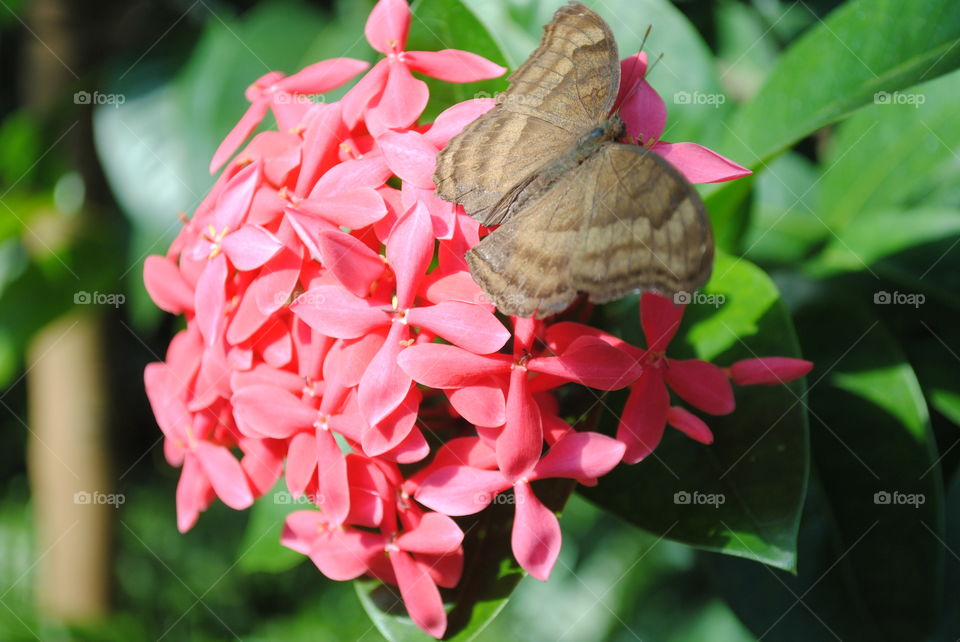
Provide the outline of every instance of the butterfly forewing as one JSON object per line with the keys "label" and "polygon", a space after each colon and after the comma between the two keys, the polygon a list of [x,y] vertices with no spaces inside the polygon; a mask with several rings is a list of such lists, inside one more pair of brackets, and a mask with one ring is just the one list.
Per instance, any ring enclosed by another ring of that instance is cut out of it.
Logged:
{"label": "butterfly forewing", "polygon": [[579,137],[607,116],[616,98],[620,71],[616,44],[610,29],[602,19],[583,5],[574,3],[560,9],[546,29],[539,48],[510,78],[511,88],[498,98],[498,105],[469,125],[439,154],[434,179],[438,196],[462,204],[466,212],[485,226],[503,223],[509,204],[502,199],[513,188],[536,173],[544,164],[569,149]]}
{"label": "butterfly forewing", "polygon": [[465,211],[484,225],[503,224],[466,255],[474,279],[504,314],[543,317],[563,311],[583,291],[595,302],[609,301],[641,288],[668,294],[696,289],[708,279],[713,261],[713,240],[708,218],[694,189],[672,165],[645,148],[614,141],[625,131],[618,117],[607,120],[617,95],[620,77],[617,47],[608,25],[591,10],[574,1],[556,12],[537,50],[511,77],[511,86],[498,105],[465,128],[439,155],[434,178],[440,197],[463,204]]}
{"label": "butterfly forewing", "polygon": [[619,55],[614,37],[608,25],[593,11],[578,3],[571,3],[557,11],[552,21],[547,25],[539,47],[510,77],[511,86],[503,102],[504,109],[549,121],[569,131],[576,137],[586,132],[608,116],[616,98],[620,79]]}

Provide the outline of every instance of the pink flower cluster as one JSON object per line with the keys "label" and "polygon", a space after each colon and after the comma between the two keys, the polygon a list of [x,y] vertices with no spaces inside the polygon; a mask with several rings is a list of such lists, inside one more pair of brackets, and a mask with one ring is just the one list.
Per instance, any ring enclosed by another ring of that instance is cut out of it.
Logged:
{"label": "pink flower cluster", "polygon": [[[461,578],[463,533],[453,517],[480,512],[500,493],[512,489],[517,510],[511,543],[517,560],[532,576],[546,580],[560,549],[557,517],[539,501],[528,482],[561,476],[591,485],[621,462],[636,463],[654,450],[668,424],[707,444],[713,439],[709,428],[691,412],[671,404],[667,386],[681,399],[709,414],[727,414],[735,408],[731,383],[778,383],[803,375],[811,364],[789,359],[751,360],[724,370],[707,362],[669,360],[664,354],[684,309],[653,293],[642,296],[641,316],[648,347],[634,347],[596,328],[576,323],[512,319],[506,328],[470,276],[463,256],[487,232],[456,206],[435,197],[431,178],[438,151],[468,123],[493,106],[493,100],[472,100],[450,107],[429,125],[417,122],[428,100],[427,86],[412,71],[455,83],[500,77],[504,68],[465,51],[416,52],[403,50],[411,16],[405,0],[380,0],[367,22],[366,37],[384,57],[338,102],[325,104],[292,98],[329,91],[367,70],[368,63],[345,58],[319,62],[290,77],[270,72],[248,88],[249,109],[214,155],[211,172],[229,161],[210,193],[164,255],[147,258],[145,285],[159,308],[186,317],[186,327],[171,341],[165,362],[149,364],[144,375],[148,397],[164,435],[166,460],[183,468],[176,494],[178,528],[185,533],[216,497],[234,509],[245,509],[283,478],[293,497],[308,496],[317,507],[289,515],[282,543],[310,557],[324,575],[340,581],[369,575],[398,587],[411,617],[423,630],[439,638],[447,626],[439,587],[454,587]],[[658,143],[666,113],[662,101],[644,79],[646,59],[642,54],[625,60],[620,109],[632,132],[698,182],[728,180],[747,171],[698,145]],[[560,416],[553,391],[568,382],[603,390],[632,388],[616,438],[577,430]],[[279,131],[263,131],[236,153],[270,111]]]}

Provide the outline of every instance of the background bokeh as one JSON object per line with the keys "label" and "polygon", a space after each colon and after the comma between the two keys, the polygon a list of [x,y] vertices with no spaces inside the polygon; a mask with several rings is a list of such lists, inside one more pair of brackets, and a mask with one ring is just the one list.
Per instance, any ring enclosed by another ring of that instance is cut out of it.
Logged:
{"label": "background bokeh", "polygon": [[[755,177],[704,191],[721,247],[766,269],[779,287],[797,330],[802,353],[819,364],[809,380],[818,393],[796,401],[809,410],[811,473],[802,523],[797,576],[752,562],[699,551],[610,515],[575,494],[563,515],[564,551],[548,584],[526,579],[480,639],[524,640],[955,640],[960,638],[960,18],[947,1],[598,0],[590,2],[613,26],[623,55],[637,50],[647,24],[654,26],[646,49],[662,56],[649,77],[670,111],[664,140],[700,142],[755,170]],[[362,35],[372,0],[0,0],[0,640],[381,640],[349,584],[326,581],[306,559],[278,546],[284,513],[291,509],[266,497],[244,514],[215,503],[186,536],[177,532],[173,499],[178,472],[164,462],[160,436],[142,389],[142,368],[161,358],[179,322],[152,306],[141,282],[146,255],[161,253],[214,181],[206,169],[219,141],[245,111],[244,88],[268,70],[291,72],[335,55],[376,60]],[[494,37],[510,66],[522,61],[534,47],[559,0],[463,0]],[[413,37],[471,50],[472,38],[456,21],[414,19]],[[885,514],[871,499],[874,491],[921,492],[923,507]],[[78,505],[74,492],[102,492],[122,505]],[[654,487],[621,488],[622,504],[642,506]],[[426,116],[471,95],[438,97]],[[414,12],[434,2],[460,8],[460,2],[417,0]]]}

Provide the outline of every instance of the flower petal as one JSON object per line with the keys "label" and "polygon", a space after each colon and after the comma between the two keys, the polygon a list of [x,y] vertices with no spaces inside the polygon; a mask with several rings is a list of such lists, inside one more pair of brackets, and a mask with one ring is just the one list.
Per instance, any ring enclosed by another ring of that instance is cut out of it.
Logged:
{"label": "flower petal", "polygon": [[399,551],[390,555],[390,561],[393,567],[404,604],[412,620],[421,629],[436,638],[442,637],[447,625],[447,617],[439,591],[428,571],[405,552]]}
{"label": "flower petal", "polygon": [[628,399],[622,412],[617,432],[617,439],[627,445],[623,460],[627,464],[637,463],[654,451],[661,441],[666,425],[666,419],[670,400],[668,391],[658,370],[651,368],[645,370],[632,388]]}
{"label": "flower petal", "polygon": [[516,479],[529,472],[539,460],[543,447],[543,433],[539,408],[528,390],[527,373],[525,369],[517,368],[512,371],[506,405],[506,423],[496,443],[497,462],[500,469],[509,478]]}
{"label": "flower petal", "polygon": [[348,58],[333,58],[309,65],[298,72],[280,81],[275,85],[278,91],[303,94],[321,94],[342,85],[369,67],[370,63],[360,60]]}
{"label": "flower petal", "polygon": [[209,168],[211,174],[215,173],[233,154],[257,127],[263,119],[269,109],[269,100],[260,99],[255,101],[249,106],[244,114],[234,127],[221,142],[213,156]]}
{"label": "flower petal", "polygon": [[730,414],[734,410],[735,402],[732,387],[722,369],[715,365],[701,360],[676,360],[670,359],[665,374],[665,378],[671,389],[685,401],[705,412],[716,415]]}
{"label": "flower petal", "polygon": [[286,390],[272,386],[252,385],[236,391],[231,398],[235,418],[242,433],[251,437],[266,437],[285,439],[300,431],[312,426],[317,416],[317,411]]}
{"label": "flower petal", "polygon": [[466,421],[477,426],[490,427],[502,426],[506,421],[506,413],[505,398],[502,386],[494,379],[488,377],[479,380],[467,387],[445,391],[451,405]]}
{"label": "flower petal", "polygon": [[679,407],[671,407],[667,414],[667,422],[691,438],[701,443],[708,444],[713,443],[713,435],[707,424],[698,417],[686,409]]}
{"label": "flower petal", "polygon": [[424,136],[432,144],[439,149],[445,147],[449,140],[461,132],[466,126],[497,105],[493,98],[478,98],[471,100],[466,100],[456,104],[442,112],[438,115]]}
{"label": "flower petal", "polygon": [[224,312],[226,306],[225,291],[227,276],[227,265],[225,256],[221,254],[208,262],[197,283],[195,294],[195,305],[197,325],[208,346],[213,344],[221,335],[225,321]]}
{"label": "flower petal", "polygon": [[455,346],[431,343],[411,346],[402,352],[398,358],[399,365],[417,382],[432,388],[445,389],[453,389],[467,386],[481,378],[497,375],[505,375],[509,373],[512,360],[507,355],[477,355]]}
{"label": "flower petal", "polygon": [[362,337],[374,329],[389,323],[389,318],[381,309],[370,304],[368,300],[357,297],[340,286],[332,285],[322,285],[310,289],[298,297],[290,306],[290,310],[312,328],[330,337],[348,339]]}
{"label": "flower petal", "polygon": [[521,567],[534,577],[542,581],[547,580],[559,554],[561,543],[561,533],[558,521],[554,513],[540,502],[533,492],[528,483],[519,483],[514,486],[516,509],[511,539],[513,553]]}
{"label": "flower petal", "polygon": [[347,476],[347,466],[345,457],[330,431],[318,427],[315,436],[315,449],[318,465],[318,488],[322,497],[322,508],[329,521],[333,524],[341,524],[347,517],[350,507],[350,488]]}
{"label": "flower petal", "polygon": [[647,343],[647,347],[650,352],[661,353],[665,352],[678,329],[683,316],[684,306],[675,304],[668,298],[652,292],[643,292],[640,303],[640,311],[641,323]]}
{"label": "flower petal", "polygon": [[738,385],[780,385],[794,380],[804,376],[812,369],[814,363],[798,359],[782,357],[767,357],[739,361],[730,366],[729,370],[732,381]]}
{"label": "flower petal", "polygon": [[383,274],[385,267],[383,259],[366,245],[352,235],[337,231],[327,231],[319,233],[317,244],[324,266],[329,269],[345,288],[357,297],[364,297],[370,293],[370,286]]}
{"label": "flower petal", "polygon": [[418,202],[398,220],[386,244],[386,255],[396,274],[397,307],[402,310],[409,308],[413,305],[420,280],[424,275],[433,257],[435,243],[429,212],[423,203]]}
{"label": "flower petal", "polygon": [[621,105],[619,113],[627,128],[627,132],[630,137],[639,140],[641,144],[650,139],[658,139],[663,132],[667,118],[666,106],[663,100],[647,81],[641,80],[627,96],[625,102]]}
{"label": "flower petal", "polygon": [[463,83],[475,82],[499,77],[505,73],[507,69],[479,55],[466,51],[455,49],[445,49],[438,51],[412,51],[406,52],[404,58],[411,69],[429,76],[446,82]]}
{"label": "flower petal", "polygon": [[417,501],[431,509],[450,516],[459,516],[475,514],[487,507],[498,493],[510,487],[510,483],[501,472],[494,470],[483,470],[466,466],[445,466],[434,471],[424,479],[415,495]]}
{"label": "flower petal", "polygon": [[537,479],[560,477],[579,479],[593,479],[601,477],[610,472],[621,460],[625,451],[625,446],[622,442],[602,434],[591,432],[578,432],[570,431],[555,443],[534,469],[533,477]]}
{"label": "flower petal", "polygon": [[275,255],[283,247],[283,243],[273,234],[262,227],[255,225],[245,225],[224,238],[221,245],[231,262],[238,270],[245,271],[253,270],[262,266]]}
{"label": "flower petal", "polygon": [[144,284],[151,298],[158,307],[172,314],[182,314],[186,312],[192,312],[194,308],[194,293],[192,287],[187,283],[175,262],[168,257],[153,255],[147,257],[144,264]]}
{"label": "flower petal", "polygon": [[455,552],[461,545],[464,535],[462,531],[453,519],[440,513],[431,512],[425,514],[415,529],[406,532],[398,537],[396,543],[402,550],[414,553],[422,553],[438,555]]}
{"label": "flower petal", "polygon": [[710,183],[728,181],[750,175],[752,171],[726,158],[707,148],[694,143],[686,142],[676,143],[658,142],[653,146],[653,150],[669,162],[693,184]]}
{"label": "flower petal", "polygon": [[633,357],[596,337],[584,336],[574,341],[560,356],[535,358],[528,361],[527,366],[531,371],[557,376],[586,386],[603,390],[618,390],[632,383],[640,375],[640,365]]}
{"label": "flower petal", "polygon": [[405,47],[411,20],[411,12],[405,0],[380,0],[372,10],[365,25],[365,34],[368,41],[375,50],[383,54],[387,54],[402,51]]}
{"label": "flower petal", "polygon": [[389,131],[384,133],[377,138],[377,144],[382,152],[387,163],[391,170],[404,181],[408,181],[417,187],[425,189],[432,189],[434,185],[432,178],[435,168],[437,152],[437,148],[420,133],[413,131],[399,132]]}
{"label": "flower petal", "polygon": [[410,309],[407,315],[408,323],[422,327],[466,350],[479,354],[487,354],[496,352],[505,345],[510,336],[509,332],[493,314],[482,307],[473,304],[454,301],[448,301],[431,306]]}
{"label": "flower petal", "polygon": [[413,77],[408,67],[401,63],[394,63],[389,66],[389,73],[386,85],[376,104],[367,110],[367,125],[373,135],[379,135],[390,129],[402,129],[411,126],[422,113],[428,101],[429,93],[426,83]]}
{"label": "flower petal", "polygon": [[247,480],[240,463],[226,447],[203,441],[199,441],[196,446],[195,451],[198,459],[217,496],[229,507],[239,510],[249,507],[253,502],[253,497]]}
{"label": "flower petal", "polygon": [[[394,323],[390,329],[386,341],[371,362],[360,381],[358,388],[358,397],[361,413],[371,427],[376,426],[395,410],[407,396],[413,381],[397,364],[397,356],[405,347],[406,341],[409,337],[409,328],[401,323]],[[404,434],[389,447],[397,444],[406,435]]]}
{"label": "flower petal", "polygon": [[317,463],[316,450],[314,446],[314,436],[308,432],[300,432],[290,440],[286,462],[285,477],[287,487],[293,497],[297,498],[301,496],[317,471]]}

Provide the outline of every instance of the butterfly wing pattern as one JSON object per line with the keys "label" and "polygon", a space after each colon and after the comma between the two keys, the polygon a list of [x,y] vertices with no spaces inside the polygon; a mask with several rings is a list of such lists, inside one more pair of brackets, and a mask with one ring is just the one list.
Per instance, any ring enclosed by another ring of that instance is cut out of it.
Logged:
{"label": "butterfly wing pattern", "polygon": [[696,289],[708,280],[713,262],[713,235],[702,202],[693,187],[666,161],[644,147],[617,142],[624,132],[618,117],[608,118],[619,88],[619,55],[610,28],[596,13],[576,2],[559,9],[546,29],[540,46],[510,78],[511,86],[501,103],[472,123],[440,153],[434,178],[440,197],[463,204],[465,211],[484,225],[501,225],[466,254],[473,278],[504,314],[541,318],[564,311],[582,291],[599,304],[643,288],[669,294]]}

